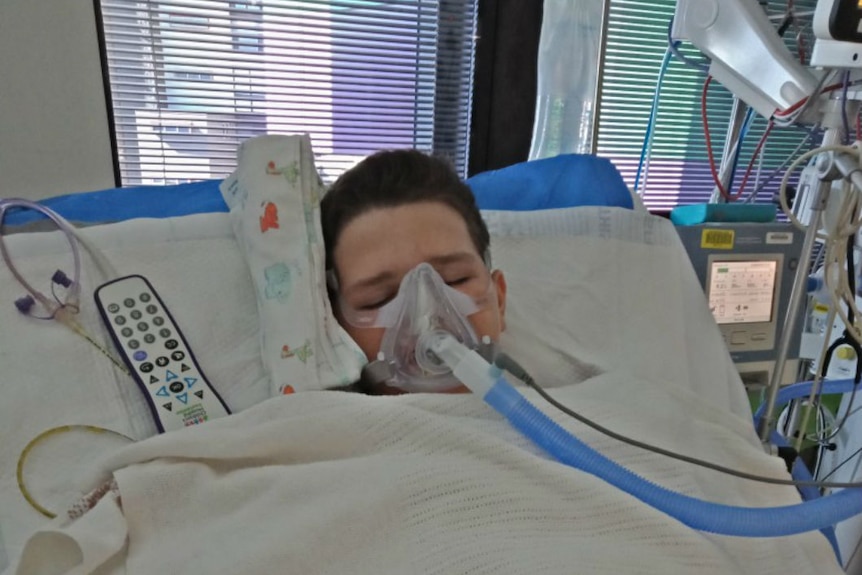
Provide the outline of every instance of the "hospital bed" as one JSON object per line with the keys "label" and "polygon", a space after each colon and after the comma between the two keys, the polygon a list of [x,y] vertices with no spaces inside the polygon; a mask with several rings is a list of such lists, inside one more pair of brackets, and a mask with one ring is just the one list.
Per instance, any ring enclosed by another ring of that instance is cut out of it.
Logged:
{"label": "hospital bed", "polygon": [[[6,268],[0,270],[0,378],[0,535],[11,564],[28,548],[32,551],[25,573],[71,572],[76,561],[99,566],[100,573],[215,572],[390,573],[842,573],[828,541],[818,532],[775,538],[730,537],[694,530],[584,472],[556,463],[473,396],[420,394],[385,398],[335,391],[310,391],[275,397],[259,339],[262,327],[255,286],[228,210],[211,182],[155,190],[160,200],[147,205],[131,198],[153,198],[151,191],[114,190],[56,198],[45,202],[86,228],[83,233],[123,272],[149,277],[166,302],[212,382],[235,415],[159,436],[138,388],[91,345],[59,325],[21,316],[10,303],[22,294]],[[491,231],[494,266],[506,272],[509,289],[507,324],[501,345],[560,401],[624,435],[760,475],[787,478],[783,461],[764,453],[753,428],[748,401],[672,224],[645,212],[626,194],[603,193],[617,186],[609,179],[586,195],[570,191],[580,169],[599,169],[593,159],[573,172],[563,166],[552,180],[521,170],[484,175],[472,183]],[[681,493],[716,502],[753,507],[788,505],[801,501],[795,488],[756,483],[720,474],[619,443],[553,410],[528,388],[522,392],[554,420],[605,455],[654,482]],[[17,265],[28,278],[48,278],[69,260],[65,239],[22,215],[11,225],[7,243]],[[50,523],[22,499],[15,472],[21,450],[43,430],[65,424],[94,425],[126,435],[70,431],[47,439],[29,453],[24,478],[35,499],[62,515]],[[103,280],[91,259],[84,257],[81,323],[106,346],[111,343],[89,296]],[[108,495],[65,528],[63,511],[82,494],[113,477],[122,503]],[[507,192],[520,212],[492,202]]]}

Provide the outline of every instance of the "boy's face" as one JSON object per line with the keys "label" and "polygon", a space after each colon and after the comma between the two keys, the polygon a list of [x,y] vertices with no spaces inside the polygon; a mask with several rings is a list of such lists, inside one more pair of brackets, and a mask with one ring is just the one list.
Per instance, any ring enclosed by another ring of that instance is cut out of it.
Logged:
{"label": "boy's face", "polygon": [[[488,336],[495,341],[506,326],[504,321],[506,286],[502,272],[498,270],[490,274],[472,241],[465,221],[457,211],[440,202],[419,202],[391,208],[374,209],[357,216],[343,229],[333,252],[334,265],[338,276],[339,294],[345,304],[356,310],[375,309],[395,296],[405,275],[422,262],[430,263],[447,283],[457,290],[471,282],[490,281],[490,295],[483,306],[468,318],[478,337]],[[357,343],[370,361],[377,359],[385,329],[356,327],[345,321],[336,300],[333,304],[338,321]]]}

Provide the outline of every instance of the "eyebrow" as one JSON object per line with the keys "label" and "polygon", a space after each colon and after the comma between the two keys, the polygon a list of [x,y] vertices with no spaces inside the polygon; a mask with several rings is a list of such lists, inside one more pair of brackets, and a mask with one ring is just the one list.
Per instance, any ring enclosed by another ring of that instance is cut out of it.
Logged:
{"label": "eyebrow", "polygon": [[[428,259],[427,262],[434,266],[446,266],[454,263],[471,262],[478,258],[475,254],[468,252],[455,252],[455,253],[436,256]],[[349,286],[349,291],[373,287],[382,284],[393,282],[396,278],[396,274],[391,271],[386,271],[358,281]]]}

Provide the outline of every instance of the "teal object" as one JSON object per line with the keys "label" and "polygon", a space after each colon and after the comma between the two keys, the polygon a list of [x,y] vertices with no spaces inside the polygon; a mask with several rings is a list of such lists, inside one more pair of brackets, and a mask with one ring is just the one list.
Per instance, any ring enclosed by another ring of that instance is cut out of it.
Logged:
{"label": "teal object", "polygon": [[710,222],[736,222],[767,223],[775,221],[778,207],[773,204],[710,203],[708,204],[698,204],[676,207],[671,211],[670,218],[674,224],[680,226],[695,225]]}

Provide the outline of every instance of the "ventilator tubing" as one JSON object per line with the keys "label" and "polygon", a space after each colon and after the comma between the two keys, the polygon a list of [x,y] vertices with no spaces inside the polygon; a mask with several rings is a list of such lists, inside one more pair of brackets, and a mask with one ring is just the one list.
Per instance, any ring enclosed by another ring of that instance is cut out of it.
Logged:
{"label": "ventilator tubing", "polygon": [[676,493],[650,482],[610,460],[577,439],[542,413],[501,377],[484,397],[485,401],[506,417],[513,426],[561,462],[592,474],[695,529],[724,535],[752,537],[777,537],[825,528],[862,512],[862,489],[852,488],[815,500],[788,506],[767,508],[745,508],[712,503]]}
{"label": "ventilator tubing", "polygon": [[582,442],[550,419],[527,400],[500,375],[499,370],[490,365],[474,352],[465,349],[452,338],[443,338],[432,346],[433,351],[453,369],[453,373],[469,388],[500,413],[518,430],[562,463],[590,473],[689,526],[698,530],[732,536],[757,537],[775,537],[796,534],[825,528],[862,512],[862,488],[846,489],[826,497],[789,506],[765,508],[746,508],[708,502],[674,492],[650,482],[607,458]]}

